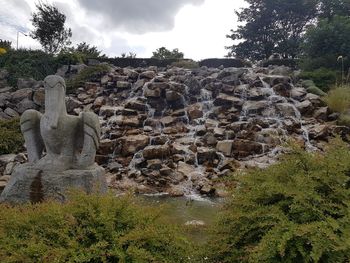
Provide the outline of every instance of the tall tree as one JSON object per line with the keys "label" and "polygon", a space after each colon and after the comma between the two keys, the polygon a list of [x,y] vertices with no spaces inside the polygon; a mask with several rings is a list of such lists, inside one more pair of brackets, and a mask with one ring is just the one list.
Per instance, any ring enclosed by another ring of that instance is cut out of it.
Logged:
{"label": "tall tree", "polygon": [[36,4],[37,12],[32,14],[32,18],[31,21],[34,27],[34,29],[31,33],[32,38],[38,40],[42,46],[45,51],[49,53],[57,53],[64,47],[71,44],[69,39],[72,35],[71,29],[65,27],[66,16],[62,13],[54,6],[40,2]]}
{"label": "tall tree", "polygon": [[320,19],[324,18],[328,20],[329,21],[331,21],[335,15],[346,16],[350,16],[350,0],[320,0],[318,6],[318,11]]}
{"label": "tall tree", "polygon": [[346,70],[350,65],[349,59],[350,57],[350,16],[334,16],[331,21],[324,19],[320,20],[317,24],[309,28],[305,36],[303,47],[305,58],[305,65],[304,67],[310,70],[321,67],[331,68],[335,68],[338,66],[337,61],[338,57],[342,56],[346,65]]}
{"label": "tall tree", "polygon": [[228,48],[230,56],[234,56],[256,60],[266,59],[272,54],[276,52],[280,53],[285,57],[294,57],[299,53],[299,49],[305,27],[316,15],[316,0],[246,0],[249,6],[236,12],[238,20],[242,24],[238,26],[237,30],[231,30],[231,34],[227,36],[237,43]]}

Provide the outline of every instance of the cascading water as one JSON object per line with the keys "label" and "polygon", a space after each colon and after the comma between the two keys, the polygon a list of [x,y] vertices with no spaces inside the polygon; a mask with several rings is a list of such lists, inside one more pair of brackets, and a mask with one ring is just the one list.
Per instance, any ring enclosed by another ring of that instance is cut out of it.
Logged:
{"label": "cascading water", "polygon": [[[121,136],[126,145],[117,148],[110,157],[121,163],[128,164],[126,168],[130,174],[137,172],[138,182],[146,182],[154,180],[158,192],[168,191],[166,187],[175,186],[182,188],[184,195],[194,198],[200,192],[209,194],[212,185],[211,178],[223,177],[228,173],[230,161],[236,160],[243,161],[261,157],[267,157],[260,162],[276,158],[281,149],[281,145],[291,137],[296,138],[303,136],[306,148],[310,150],[317,150],[310,142],[309,133],[304,118],[296,106],[300,102],[285,96],[269,84],[269,79],[282,76],[267,75],[268,70],[261,71],[257,68],[248,69],[233,85],[234,68],[231,76],[229,71],[214,69],[200,69],[200,73],[191,74],[189,70],[175,69],[160,73],[155,79],[153,72],[142,88],[142,93],[140,88],[134,92],[130,92],[125,104],[131,101],[132,109],[123,110],[123,101],[119,103],[114,116],[103,118],[103,129],[107,130],[102,138],[111,140],[117,136]],[[176,167],[181,161],[188,166],[183,175],[179,177]],[[195,85],[190,87],[184,84],[188,78],[196,78]],[[140,120],[140,124],[130,121],[125,124],[119,120],[135,119],[138,116]],[[286,122],[296,123],[296,128],[287,128]],[[278,106],[285,106],[288,111],[282,112]],[[148,154],[144,154],[145,148],[150,148]],[[124,149],[130,151],[121,154]],[[290,82],[292,90],[295,87]],[[125,111],[127,116],[121,116]],[[144,80],[139,77],[137,81]],[[222,77],[217,77],[222,73]],[[108,136],[113,133],[113,137]]]}

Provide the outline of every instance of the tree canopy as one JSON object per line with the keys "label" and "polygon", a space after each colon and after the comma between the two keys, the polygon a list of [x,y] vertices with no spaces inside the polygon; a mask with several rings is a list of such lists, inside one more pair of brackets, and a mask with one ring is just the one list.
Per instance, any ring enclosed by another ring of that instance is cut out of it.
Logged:
{"label": "tree canopy", "polygon": [[45,51],[49,53],[57,53],[64,47],[71,44],[69,39],[72,35],[71,29],[65,27],[66,16],[62,13],[54,6],[40,2],[36,4],[37,12],[32,14],[31,22],[35,29],[31,33],[31,37],[39,41]]}
{"label": "tree canopy", "polygon": [[231,30],[231,34],[227,36],[238,43],[228,47],[230,56],[234,56],[242,58],[247,58],[251,60],[257,60],[266,59],[275,52],[279,53],[286,58],[290,57],[295,58],[299,52],[300,44],[302,41],[302,35],[307,24],[317,15],[317,6],[315,0],[297,0],[293,1],[285,0],[246,0],[250,6],[235,12],[241,24],[236,30]]}
{"label": "tree canopy", "polygon": [[164,47],[160,47],[162,48],[159,48],[154,52],[152,58],[163,59],[180,59],[184,58],[184,53],[181,52],[176,48],[171,51]]}

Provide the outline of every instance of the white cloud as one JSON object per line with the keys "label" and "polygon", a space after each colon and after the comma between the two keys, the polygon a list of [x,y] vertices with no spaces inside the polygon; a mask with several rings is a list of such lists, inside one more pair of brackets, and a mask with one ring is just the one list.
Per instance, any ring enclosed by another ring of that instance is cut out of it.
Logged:
{"label": "white cloud", "polygon": [[[186,57],[198,60],[211,57],[223,57],[227,52],[224,47],[232,43],[226,36],[238,21],[233,12],[244,5],[244,0],[170,0],[177,1],[177,13],[165,12],[168,17],[160,16],[154,18],[151,13],[145,14],[142,19],[138,17],[142,12],[149,12],[150,7],[140,8],[138,13],[133,11],[118,20],[111,22],[113,9],[107,13],[108,19],[103,17],[103,13],[107,6],[97,12],[92,12],[93,2],[83,2],[86,0],[48,0],[49,3],[54,3],[67,17],[67,26],[72,28],[73,34],[73,44],[84,41],[96,46],[110,56],[117,56],[124,52],[136,52],[138,57],[150,57],[155,49],[164,46],[170,49],[176,48],[185,53]],[[16,38],[16,33],[19,27],[30,29],[30,13],[35,10],[35,0],[0,0],[0,27],[0,38],[12,40],[15,46]],[[31,48],[41,47],[37,42],[20,34],[20,46]],[[127,13],[127,3],[137,2],[147,5],[148,1],[132,0],[119,0],[119,3],[125,3],[124,9]],[[153,25],[158,22],[164,21],[164,28]],[[160,10],[168,7],[164,4],[156,7]],[[98,0],[104,5],[112,0]],[[152,0],[153,5],[158,1],[163,4],[163,0]],[[138,24],[141,30],[134,30]],[[155,32],[162,29],[167,31]],[[117,8],[117,4],[110,7]],[[179,8],[180,3],[183,7]],[[134,19],[136,22],[131,23]]]}

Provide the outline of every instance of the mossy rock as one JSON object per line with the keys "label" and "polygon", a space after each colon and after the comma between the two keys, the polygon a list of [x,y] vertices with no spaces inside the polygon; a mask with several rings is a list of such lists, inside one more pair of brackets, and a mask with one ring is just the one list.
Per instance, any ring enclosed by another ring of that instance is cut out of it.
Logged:
{"label": "mossy rock", "polygon": [[311,80],[303,80],[302,83],[301,83],[304,88],[309,88],[307,87],[315,86],[315,83]]}
{"label": "mossy rock", "polygon": [[322,90],[315,86],[310,86],[306,89],[307,91],[307,92],[320,96],[325,96],[326,94],[326,93],[322,91]]}

